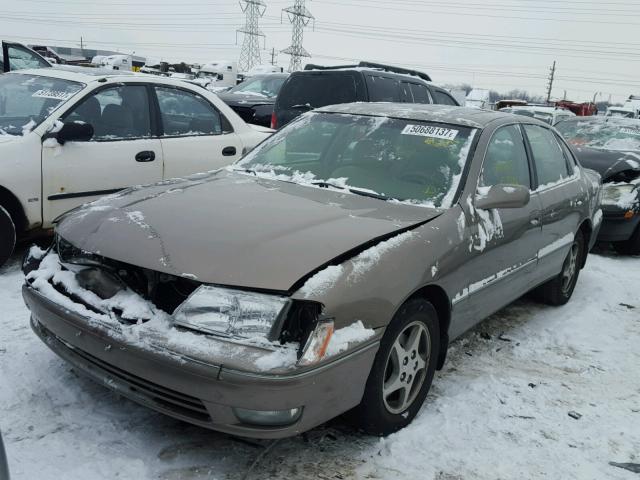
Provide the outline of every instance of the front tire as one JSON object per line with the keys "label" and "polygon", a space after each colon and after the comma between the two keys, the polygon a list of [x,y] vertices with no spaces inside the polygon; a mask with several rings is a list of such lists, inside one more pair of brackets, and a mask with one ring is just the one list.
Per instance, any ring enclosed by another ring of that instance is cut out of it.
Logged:
{"label": "front tire", "polygon": [[363,398],[359,406],[353,412],[358,427],[371,435],[387,435],[407,426],[417,414],[430,388],[436,368],[440,350],[440,333],[437,313],[431,303],[422,299],[412,299],[403,305],[387,328],[367,381]]}
{"label": "front tire", "polygon": [[16,239],[16,230],[15,225],[9,213],[0,205],[0,268],[4,265],[11,256],[15,247]]}
{"label": "front tire", "polygon": [[571,248],[565,259],[561,273],[536,289],[537,298],[544,303],[555,306],[560,306],[566,304],[570,299],[575,288],[581,267],[583,257],[585,253],[585,241],[584,236],[581,231],[578,231],[571,246]]}
{"label": "front tire", "polygon": [[640,225],[638,225],[632,235],[628,240],[624,241],[617,242],[613,242],[613,246],[616,251],[620,254],[625,255],[640,255]]}

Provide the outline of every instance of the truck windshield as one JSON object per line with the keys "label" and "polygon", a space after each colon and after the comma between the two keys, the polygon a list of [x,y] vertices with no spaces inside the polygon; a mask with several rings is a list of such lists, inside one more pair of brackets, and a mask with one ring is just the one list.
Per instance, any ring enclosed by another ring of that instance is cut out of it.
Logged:
{"label": "truck windshield", "polygon": [[591,148],[622,151],[640,151],[640,120],[620,118],[620,117],[589,117],[569,120],[558,123],[556,128],[568,142],[576,146],[582,146]]}
{"label": "truck windshield", "polygon": [[385,200],[399,201],[423,206],[449,208],[453,202],[470,152],[470,148],[477,130],[465,126],[379,117],[341,114],[312,113],[305,115],[267,140],[231,168],[261,177],[323,188],[330,188]]}
{"label": "truck windshield", "polygon": [[0,135],[22,135],[29,132],[43,121],[55,110],[83,88],[85,84],[50,77],[35,75],[8,73],[0,77]]}
{"label": "truck windshield", "polygon": [[270,98],[275,98],[278,94],[282,85],[286,79],[286,77],[278,75],[279,76],[258,76],[245,80],[245,81],[229,90],[229,93],[252,95]]}

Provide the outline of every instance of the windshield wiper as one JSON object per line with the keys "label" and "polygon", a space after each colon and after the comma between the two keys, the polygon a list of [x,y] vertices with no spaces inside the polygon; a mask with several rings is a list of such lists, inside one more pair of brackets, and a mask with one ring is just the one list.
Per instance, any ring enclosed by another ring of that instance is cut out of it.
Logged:
{"label": "windshield wiper", "polygon": [[334,188],[342,190],[344,190],[345,187],[339,185],[324,181],[315,181],[310,183],[313,184],[311,185],[318,186],[324,188]]}
{"label": "windshield wiper", "polygon": [[255,170],[244,167],[240,167],[242,168],[233,168],[234,171],[237,171],[246,173],[250,173],[257,176],[257,172]]}
{"label": "windshield wiper", "polygon": [[318,186],[324,188],[333,188],[343,190],[346,188],[349,192],[354,194],[382,200],[390,200],[393,198],[378,193],[365,190],[362,190],[355,188],[341,186],[325,181],[313,181],[311,185]]}
{"label": "windshield wiper", "polygon": [[392,198],[379,193],[362,190],[357,189],[349,188],[349,192],[359,195],[372,198],[388,201],[386,200],[392,200]]}

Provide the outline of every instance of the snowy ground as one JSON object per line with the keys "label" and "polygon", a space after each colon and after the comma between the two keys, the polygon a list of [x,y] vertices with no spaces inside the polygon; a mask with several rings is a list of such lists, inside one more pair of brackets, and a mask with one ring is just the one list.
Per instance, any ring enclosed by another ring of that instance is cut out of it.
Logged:
{"label": "snowy ground", "polygon": [[[13,479],[137,479],[343,479],[351,478],[453,480],[498,479],[640,479],[640,475],[609,463],[640,464],[640,259],[592,254],[569,305],[562,308],[542,307],[525,299],[493,316],[454,344],[445,369],[436,375],[431,393],[414,424],[385,440],[358,435],[341,418],[299,437],[272,443],[252,443],[184,424],[142,408],[77,375],[36,338],[28,326],[28,313],[22,302],[20,288],[22,280],[17,258],[0,272],[0,424],[8,452]],[[570,411],[582,415],[577,420],[569,416]]]}

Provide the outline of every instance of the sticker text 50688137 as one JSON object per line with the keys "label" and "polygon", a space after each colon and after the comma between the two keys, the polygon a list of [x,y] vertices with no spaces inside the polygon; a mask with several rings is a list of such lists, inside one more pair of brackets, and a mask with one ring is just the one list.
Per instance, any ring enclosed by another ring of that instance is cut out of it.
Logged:
{"label": "sticker text 50688137", "polygon": [[450,140],[454,140],[459,132],[459,130],[445,128],[441,127],[424,125],[412,125],[410,124],[405,127],[401,133],[404,135],[411,135]]}

